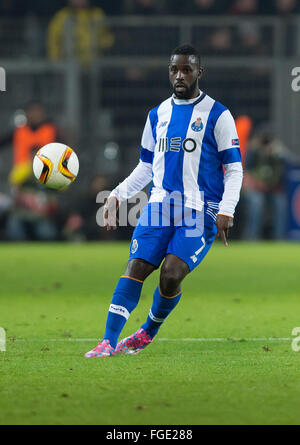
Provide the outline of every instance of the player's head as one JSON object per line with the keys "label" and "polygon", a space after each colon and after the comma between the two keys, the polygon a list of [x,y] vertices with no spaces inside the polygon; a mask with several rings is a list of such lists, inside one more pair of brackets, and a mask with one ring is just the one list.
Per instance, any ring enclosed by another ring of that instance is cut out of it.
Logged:
{"label": "player's head", "polygon": [[169,69],[169,77],[175,96],[180,99],[189,99],[195,97],[199,94],[198,81],[201,77],[203,72],[203,68],[201,68],[201,63],[200,56],[197,50],[190,45],[182,45],[173,50],[170,58]]}

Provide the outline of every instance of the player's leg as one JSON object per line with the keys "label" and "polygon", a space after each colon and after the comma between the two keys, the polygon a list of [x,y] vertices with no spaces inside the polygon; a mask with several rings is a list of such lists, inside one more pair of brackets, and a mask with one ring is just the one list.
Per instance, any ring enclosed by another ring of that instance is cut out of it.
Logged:
{"label": "player's leg", "polygon": [[143,281],[158,267],[140,258],[134,258],[130,260],[129,259],[127,266],[127,267],[124,273],[124,276],[126,276],[137,279]]}
{"label": "player's leg", "polygon": [[[202,262],[209,250],[216,236],[217,230],[214,220],[211,216],[199,212],[193,211],[197,217],[197,225],[193,228],[186,227],[184,224],[176,229],[175,233],[171,240],[167,250],[167,257],[162,269],[160,285],[156,290],[154,296],[153,304],[146,323],[144,326],[153,339],[162,324],[177,305],[182,295],[180,284],[186,275]],[[155,316],[151,317],[151,312]]]}
{"label": "player's leg", "polygon": [[85,354],[85,357],[101,357],[114,355],[116,345],[120,334],[131,313],[137,305],[139,300],[144,280],[156,269],[156,266],[142,259],[131,259],[128,263],[125,273],[120,278],[115,289],[109,309],[106,323],[105,332],[102,340],[98,343],[97,347]]}
{"label": "player's leg", "polygon": [[161,268],[159,285],[155,290],[153,297],[153,303],[146,321],[141,327],[150,335],[151,339],[156,335],[161,325],[167,318],[178,303],[182,295],[181,288],[181,283],[186,275],[189,273],[189,268],[185,261],[172,254],[168,254]]}
{"label": "player's leg", "polygon": [[160,282],[154,293],[153,303],[146,321],[139,330],[130,336],[120,341],[115,349],[119,352],[135,354],[139,352],[152,342],[154,337],[163,323],[178,303],[182,295],[180,285],[185,276],[201,263],[209,250],[215,238],[217,231],[215,223],[211,216],[202,214],[200,219],[202,222],[194,230],[192,236],[187,235],[187,227],[184,225],[176,228],[168,246],[166,259],[161,269]]}
{"label": "player's leg", "polygon": [[120,278],[114,291],[107,318],[105,331],[103,339],[108,340],[113,348],[115,348],[120,334],[131,313],[135,308],[139,301],[144,280],[158,267],[142,259],[135,258],[129,261],[125,273]]}
{"label": "player's leg", "polygon": [[[129,261],[126,271],[119,280],[115,290],[113,296],[109,309],[104,337],[96,349],[87,353],[85,357],[100,357],[108,355],[114,355],[115,351],[115,347],[119,336],[130,314],[138,303],[140,296],[143,283],[147,276],[155,270],[160,264],[165,255],[170,237],[170,227],[153,227],[143,223],[143,213],[142,215],[139,224],[134,231],[131,243]],[[98,350],[103,342],[104,353],[100,355]]]}
{"label": "player's leg", "polygon": [[162,266],[160,273],[160,282],[154,293],[153,299],[153,303],[146,321],[139,330],[119,342],[116,349],[116,353],[130,353],[135,354],[139,352],[152,342],[153,338],[156,334],[161,325],[175,307],[179,301],[181,296],[181,292],[180,285],[184,277],[189,273],[189,269],[186,263],[175,255],[168,254]]}

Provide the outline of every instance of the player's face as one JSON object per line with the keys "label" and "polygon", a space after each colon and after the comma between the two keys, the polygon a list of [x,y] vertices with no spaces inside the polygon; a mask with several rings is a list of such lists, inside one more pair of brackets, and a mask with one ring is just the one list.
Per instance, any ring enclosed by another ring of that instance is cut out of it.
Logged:
{"label": "player's face", "polygon": [[195,97],[199,94],[198,81],[201,78],[203,69],[199,67],[197,59],[192,55],[173,55],[170,60],[169,69],[169,78],[172,85],[175,96],[180,99],[190,99]]}

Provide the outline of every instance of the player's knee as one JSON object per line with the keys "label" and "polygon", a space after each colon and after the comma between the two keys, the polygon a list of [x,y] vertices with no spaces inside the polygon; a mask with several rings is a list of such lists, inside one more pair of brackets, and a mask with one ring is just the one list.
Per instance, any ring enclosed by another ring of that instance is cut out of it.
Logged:
{"label": "player's knee", "polygon": [[179,270],[173,269],[167,266],[166,267],[162,267],[160,278],[160,289],[162,294],[168,296],[172,296],[179,291],[180,285],[181,282],[183,277],[181,271]]}
{"label": "player's knee", "polygon": [[134,259],[130,261],[129,261],[125,272],[124,275],[128,276],[144,281],[156,268],[155,266],[141,259]]}
{"label": "player's knee", "polygon": [[180,282],[173,277],[161,277],[160,282],[160,290],[162,294],[162,295],[170,297],[175,295],[179,290]]}

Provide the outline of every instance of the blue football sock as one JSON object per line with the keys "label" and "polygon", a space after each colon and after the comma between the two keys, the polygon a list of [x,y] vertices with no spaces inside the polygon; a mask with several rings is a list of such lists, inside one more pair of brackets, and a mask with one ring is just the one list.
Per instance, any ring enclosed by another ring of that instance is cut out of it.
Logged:
{"label": "blue football sock", "polygon": [[154,293],[153,299],[153,303],[146,321],[142,326],[143,329],[147,331],[147,332],[152,338],[155,336],[163,322],[164,322],[171,312],[176,306],[180,299],[182,294],[182,291],[173,297],[168,297],[162,296],[160,292],[159,287],[157,287]]}
{"label": "blue football sock", "polygon": [[114,292],[112,300],[109,309],[106,325],[105,333],[103,339],[109,339],[111,346],[115,348],[120,334],[130,314],[137,305],[140,297],[143,282],[134,278],[122,276],[119,281]]}

